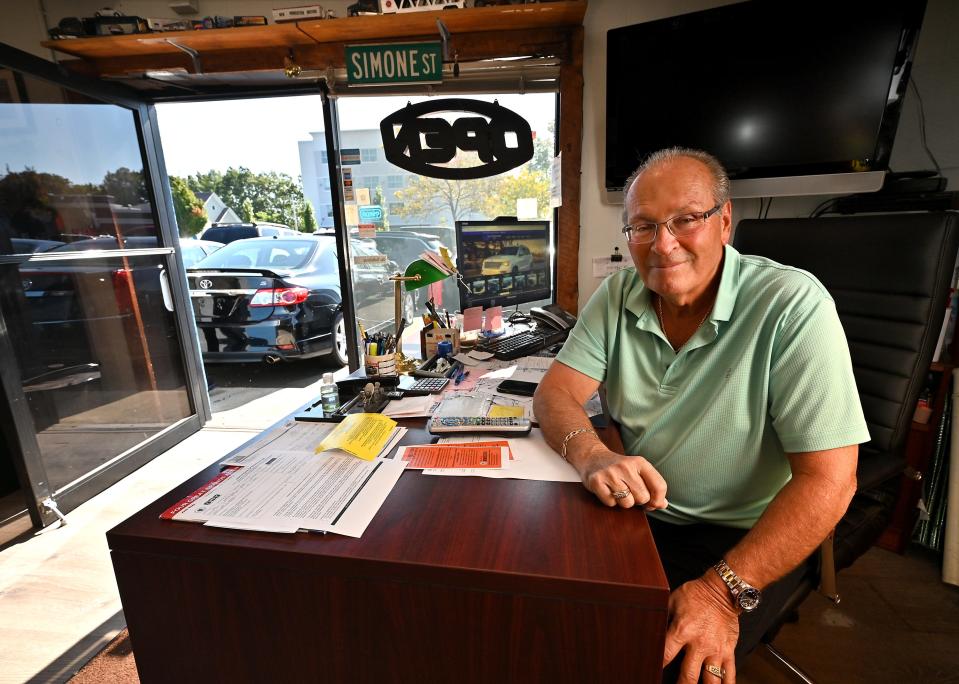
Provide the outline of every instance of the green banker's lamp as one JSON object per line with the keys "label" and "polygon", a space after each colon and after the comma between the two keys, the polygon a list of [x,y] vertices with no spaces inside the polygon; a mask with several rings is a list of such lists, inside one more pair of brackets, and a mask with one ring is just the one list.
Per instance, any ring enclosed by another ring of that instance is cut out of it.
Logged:
{"label": "green banker's lamp", "polygon": [[441,248],[441,255],[433,261],[425,259],[417,259],[410,263],[402,276],[398,273],[390,278],[394,283],[394,312],[396,344],[397,366],[398,371],[409,372],[416,369],[416,361],[405,357],[402,352],[402,334],[407,322],[402,316],[402,288],[404,284],[407,291],[418,289],[443,280],[451,276],[459,276],[446,248]]}

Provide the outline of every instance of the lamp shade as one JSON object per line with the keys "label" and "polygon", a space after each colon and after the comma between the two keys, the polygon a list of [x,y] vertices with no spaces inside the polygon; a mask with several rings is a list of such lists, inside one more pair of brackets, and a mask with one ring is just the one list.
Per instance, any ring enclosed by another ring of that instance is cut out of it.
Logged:
{"label": "lamp shade", "polygon": [[442,280],[450,275],[424,260],[418,259],[411,262],[403,275],[407,278],[414,278],[419,275],[419,280],[405,280],[405,286],[407,291],[417,289]]}

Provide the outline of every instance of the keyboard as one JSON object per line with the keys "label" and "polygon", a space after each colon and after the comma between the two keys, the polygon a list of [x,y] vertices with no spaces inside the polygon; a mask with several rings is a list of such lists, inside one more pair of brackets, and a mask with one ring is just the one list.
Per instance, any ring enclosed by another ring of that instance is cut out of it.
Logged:
{"label": "keyboard", "polygon": [[512,360],[531,355],[565,340],[568,332],[544,328],[540,330],[526,330],[509,335],[484,341],[480,346],[482,350],[493,353],[495,358],[499,360]]}

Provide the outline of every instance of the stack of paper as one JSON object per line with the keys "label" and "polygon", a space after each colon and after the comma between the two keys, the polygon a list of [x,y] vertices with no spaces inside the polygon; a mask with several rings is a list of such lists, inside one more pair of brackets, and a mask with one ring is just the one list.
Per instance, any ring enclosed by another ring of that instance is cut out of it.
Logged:
{"label": "stack of paper", "polygon": [[390,401],[386,408],[382,411],[382,415],[388,416],[394,418],[403,418],[422,417],[431,415],[433,409],[437,402],[433,394],[419,397],[406,397],[402,399]]}
{"label": "stack of paper", "polygon": [[[507,478],[570,482],[580,482],[580,478],[576,470],[547,445],[540,430],[534,428],[528,436],[507,440],[511,454],[508,468],[464,468],[460,469],[446,468],[423,469],[422,473],[430,475],[463,476],[478,476],[496,478]],[[466,438],[458,437],[442,438],[438,444],[484,441],[482,437]]]}

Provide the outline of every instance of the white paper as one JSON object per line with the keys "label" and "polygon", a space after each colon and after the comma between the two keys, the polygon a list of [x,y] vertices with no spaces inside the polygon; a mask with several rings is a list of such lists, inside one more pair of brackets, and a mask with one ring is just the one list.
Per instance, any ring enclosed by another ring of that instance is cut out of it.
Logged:
{"label": "white paper", "polygon": [[209,493],[175,516],[177,520],[203,522],[218,526],[286,532],[290,527],[330,531],[353,536],[360,536],[402,472],[404,463],[393,460],[366,461],[347,455],[273,451],[270,457],[245,467],[213,488]]}
{"label": "white paper", "polygon": [[553,362],[553,357],[538,357],[532,356],[523,358],[518,360],[516,369],[512,374],[510,378],[512,380],[538,384],[542,379]]}
{"label": "white paper", "polygon": [[483,417],[487,415],[491,400],[487,395],[478,395],[453,392],[455,393],[443,394],[444,398],[433,415],[440,416]]}
{"label": "white paper", "polygon": [[426,395],[417,397],[405,397],[399,400],[391,400],[381,413],[384,415],[395,418],[404,417],[421,417],[431,415],[431,408],[435,401],[433,395]]}
{"label": "white paper", "polygon": [[377,458],[390,458],[389,454],[408,431],[408,428],[398,426],[394,428],[386,443],[377,456]]}
{"label": "white paper", "polygon": [[619,271],[632,266],[632,262],[624,257],[621,261],[612,261],[611,257],[592,257],[592,269],[594,278],[605,278]]}
{"label": "white paper", "polygon": [[313,454],[316,448],[336,425],[332,423],[290,420],[283,425],[272,430],[254,444],[221,463],[221,465],[229,465],[248,466],[256,463],[278,452],[292,452]]}
{"label": "white paper", "polygon": [[[528,436],[508,439],[513,456],[509,470],[500,470],[466,469],[462,470],[424,469],[422,473],[430,475],[463,476],[467,475],[481,477],[522,479],[567,482],[580,482],[581,480],[576,470],[546,444],[539,429],[533,429]],[[457,437],[442,438],[440,442],[456,442]],[[486,436],[487,439],[496,439],[492,436]]]}
{"label": "white paper", "polygon": [[550,169],[550,207],[554,208],[562,206],[562,154],[561,152],[551,160]]}

